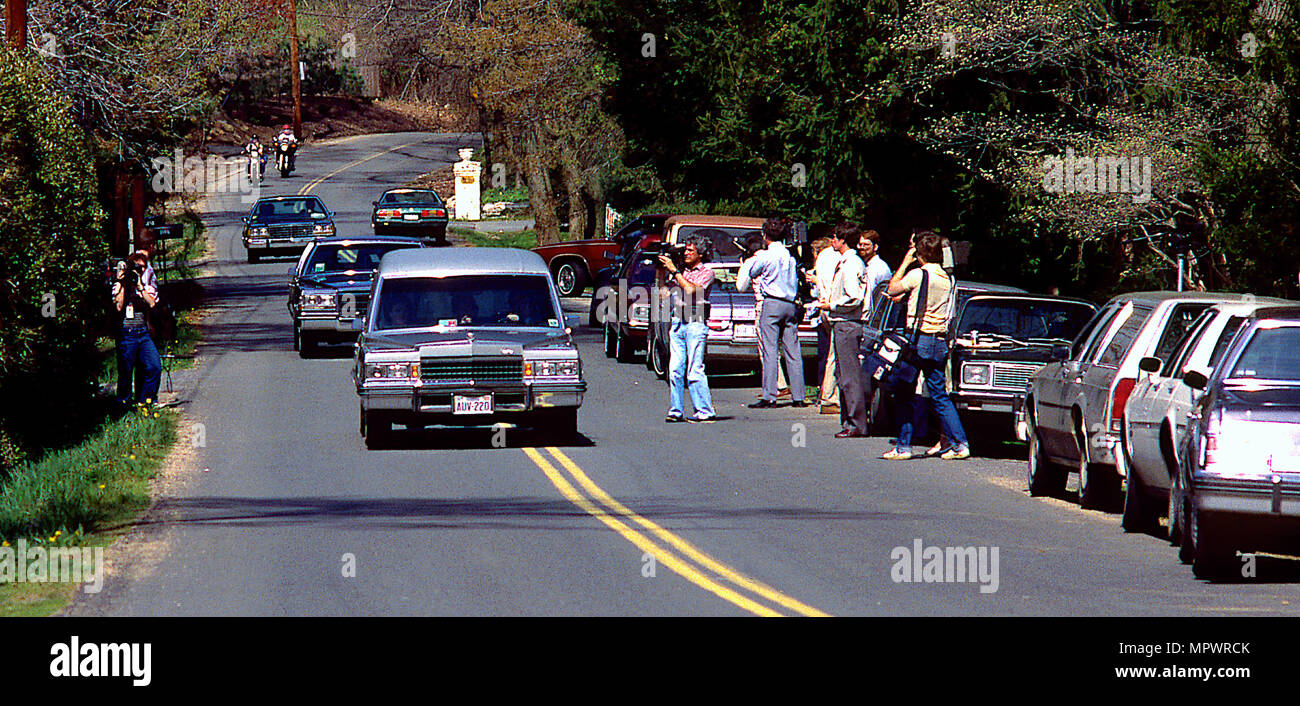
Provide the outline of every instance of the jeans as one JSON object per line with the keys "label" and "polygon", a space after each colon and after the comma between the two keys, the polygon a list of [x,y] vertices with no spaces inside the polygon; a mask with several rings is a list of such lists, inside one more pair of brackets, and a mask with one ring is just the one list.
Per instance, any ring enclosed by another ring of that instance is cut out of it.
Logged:
{"label": "jeans", "polygon": [[[959,447],[967,446],[968,440],[954,405],[946,392],[944,367],[947,359],[947,343],[944,338],[931,335],[922,335],[918,340],[918,353],[924,357],[934,357],[940,361],[936,364],[931,364],[921,370],[929,400],[938,416],[943,433],[952,444]],[[914,427],[919,424],[923,414],[928,414],[924,401],[917,401],[914,388],[907,388],[896,393],[898,416],[901,422],[896,448],[907,449],[911,447]]]}
{"label": "jeans", "polygon": [[708,326],[702,321],[685,322],[675,317],[670,326],[670,358],[669,363],[670,407],[668,412],[669,416],[684,416],[683,410],[685,393],[689,391],[696,416],[710,417],[716,414],[712,403],[705,370],[705,351]]}
{"label": "jeans", "polygon": [[131,385],[133,369],[138,365],[143,371],[143,381],[138,390],[134,401],[141,402],[148,400],[157,401],[162,369],[159,353],[146,328],[121,328],[118,349],[119,378],[117,395],[119,402],[125,404],[131,402]]}

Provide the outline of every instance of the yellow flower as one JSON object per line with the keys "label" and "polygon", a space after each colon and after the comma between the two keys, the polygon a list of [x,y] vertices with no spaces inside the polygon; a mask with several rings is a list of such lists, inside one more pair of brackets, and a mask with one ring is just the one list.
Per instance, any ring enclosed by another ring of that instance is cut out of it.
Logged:
{"label": "yellow flower", "polygon": [[135,455],[130,453],[129,458],[133,460],[135,459]]}
{"label": "yellow flower", "polygon": [[6,547],[10,546],[7,540],[5,541],[0,542],[0,546]]}
{"label": "yellow flower", "polygon": [[106,486],[105,484],[100,484],[99,487],[100,489],[104,489]]}
{"label": "yellow flower", "polygon": [[55,535],[56,537],[61,535],[61,530],[56,530]]}

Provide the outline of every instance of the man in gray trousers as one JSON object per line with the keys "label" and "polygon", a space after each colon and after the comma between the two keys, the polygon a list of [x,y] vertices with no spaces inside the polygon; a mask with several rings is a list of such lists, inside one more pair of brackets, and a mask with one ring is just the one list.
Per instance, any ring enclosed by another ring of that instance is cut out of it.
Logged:
{"label": "man in gray trousers", "polygon": [[753,408],[775,408],[778,391],[778,355],[784,359],[794,407],[806,407],[802,354],[798,336],[798,279],[797,262],[784,245],[792,230],[788,219],[772,217],[763,224],[764,249],[741,265],[736,284],[738,291],[749,291],[757,284],[764,292],[764,302],[760,319],[756,323],[763,353],[762,366],[763,397],[757,402],[747,406]]}
{"label": "man in gray trousers", "polygon": [[862,231],[856,224],[839,223],[833,231],[830,245],[839,255],[829,289],[815,305],[824,311],[827,319],[832,323],[835,361],[838,366],[838,380],[846,423],[845,428],[836,434],[836,438],[867,437],[867,414],[865,388],[859,357],[863,335],[862,319],[865,294],[864,278],[865,266],[856,250]]}

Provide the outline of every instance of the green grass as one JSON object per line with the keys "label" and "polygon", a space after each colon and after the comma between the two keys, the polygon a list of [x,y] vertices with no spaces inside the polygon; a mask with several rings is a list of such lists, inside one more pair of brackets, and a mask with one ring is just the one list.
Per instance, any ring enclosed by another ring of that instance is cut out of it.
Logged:
{"label": "green grass", "polygon": [[509,186],[511,187],[491,188],[483,189],[480,202],[485,203],[502,201],[517,202],[527,202],[530,198],[530,194],[527,186]]}
{"label": "green grass", "polygon": [[[149,484],[177,438],[177,412],[164,409],[146,413],[136,410],[105,419],[103,424],[79,444],[46,454],[43,458],[19,466],[0,481],[0,544],[11,547],[19,537],[36,546],[105,546],[150,503]],[[0,583],[0,617],[49,614],[58,610],[71,598],[77,587],[66,583]]]}
{"label": "green grass", "polygon": [[535,230],[526,230],[515,232],[480,232],[472,228],[460,227],[452,225],[448,227],[449,233],[461,236],[471,245],[477,247],[500,247],[529,249],[537,246],[537,235]]}

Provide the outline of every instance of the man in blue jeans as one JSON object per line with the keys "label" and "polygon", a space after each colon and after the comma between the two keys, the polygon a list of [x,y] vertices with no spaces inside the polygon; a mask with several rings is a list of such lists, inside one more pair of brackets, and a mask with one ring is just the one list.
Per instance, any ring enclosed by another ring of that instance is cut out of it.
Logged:
{"label": "man in blue jeans", "polygon": [[[921,370],[926,392],[938,415],[944,435],[952,445],[940,455],[945,460],[965,459],[970,456],[968,441],[958,414],[946,391],[944,369],[948,354],[949,296],[955,282],[942,266],[942,240],[936,235],[927,231],[917,234],[914,248],[910,249],[889,283],[887,290],[889,297],[910,293],[907,326],[909,332],[919,327],[916,354],[922,361]],[[913,458],[911,447],[915,421],[925,407],[916,403],[915,389],[909,387],[895,393],[901,423],[896,446],[881,457],[891,461]],[[924,311],[917,311],[922,294],[925,300]],[[915,262],[921,266],[909,272],[909,268]]]}
{"label": "man in blue jeans", "polygon": [[[687,422],[712,422],[716,418],[705,372],[705,355],[707,332],[708,299],[715,277],[712,269],[703,264],[711,252],[711,242],[703,238],[690,238],[686,242],[682,258],[684,267],[679,269],[668,255],[660,255],[659,262],[667,275],[671,312],[669,378],[670,388],[670,405],[665,421],[670,423]],[[684,415],[684,399],[688,389],[695,414],[687,419]]]}
{"label": "man in blue jeans", "polygon": [[145,281],[145,262],[137,252],[118,268],[112,287],[112,293],[119,323],[118,350],[119,376],[117,398],[121,404],[131,403],[131,386],[135,365],[143,369],[143,381],[136,393],[135,402],[148,403],[156,401],[161,377],[161,359],[150,335],[147,320],[148,309],[156,305],[158,294],[156,288]]}

